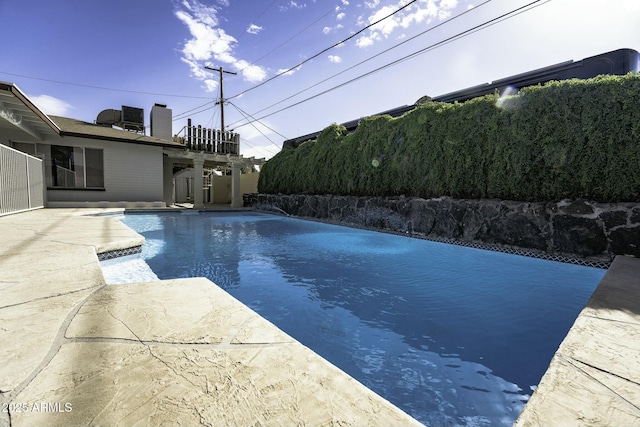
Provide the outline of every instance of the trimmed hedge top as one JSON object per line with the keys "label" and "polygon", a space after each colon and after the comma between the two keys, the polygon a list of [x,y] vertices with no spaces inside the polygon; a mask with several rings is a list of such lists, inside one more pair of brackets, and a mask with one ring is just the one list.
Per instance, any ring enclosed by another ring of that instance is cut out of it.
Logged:
{"label": "trimmed hedge top", "polygon": [[631,73],[624,76],[601,76],[586,80],[573,79],[524,88],[517,95],[501,98],[496,94],[454,104],[430,102],[419,106],[400,117],[376,116],[362,119],[355,132],[348,134],[345,128],[334,124],[323,130],[316,140],[306,142],[294,149],[282,150],[262,167],[258,187],[260,193],[353,195],[360,196],[390,196],[399,195],[423,197],[486,198],[537,201],[584,198],[602,202],[640,201],[640,73]]}

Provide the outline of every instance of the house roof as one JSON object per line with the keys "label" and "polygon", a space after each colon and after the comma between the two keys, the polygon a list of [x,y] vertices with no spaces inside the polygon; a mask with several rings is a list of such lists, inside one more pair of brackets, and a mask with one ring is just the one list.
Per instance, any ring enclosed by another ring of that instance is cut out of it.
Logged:
{"label": "house roof", "polygon": [[132,143],[170,147],[183,148],[182,144],[125,130],[118,129],[108,126],[103,126],[75,119],[57,116],[50,116],[53,121],[60,127],[60,136],[70,136],[105,140],[128,143]]}
{"label": "house roof", "polygon": [[13,83],[0,81],[0,130],[4,136],[10,140],[23,140],[33,138],[42,141],[53,135],[80,137],[120,142],[162,146],[163,147],[183,148],[182,144],[111,127],[98,125],[75,119],[57,116],[49,116],[42,111]]}

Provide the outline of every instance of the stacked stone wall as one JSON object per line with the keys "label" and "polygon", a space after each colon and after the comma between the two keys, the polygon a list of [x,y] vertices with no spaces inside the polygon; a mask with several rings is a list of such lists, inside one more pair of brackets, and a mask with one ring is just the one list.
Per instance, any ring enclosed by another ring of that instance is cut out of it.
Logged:
{"label": "stacked stone wall", "polygon": [[352,225],[422,236],[429,238],[452,239],[464,242],[480,242],[485,244],[530,249],[553,254],[562,254],[587,258],[611,259],[616,255],[628,255],[640,258],[640,203],[598,203],[585,200],[565,200],[558,202],[522,202],[486,199],[455,199],[444,197],[437,199],[339,196],[329,195],[290,195],[252,194],[245,196],[245,206],[252,206],[259,210],[281,210],[293,216],[314,218]]}

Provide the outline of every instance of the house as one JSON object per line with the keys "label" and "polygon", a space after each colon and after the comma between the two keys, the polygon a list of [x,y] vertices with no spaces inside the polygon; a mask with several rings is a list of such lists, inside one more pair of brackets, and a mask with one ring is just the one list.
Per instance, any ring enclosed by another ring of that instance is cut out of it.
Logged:
{"label": "house", "polygon": [[[257,173],[254,168],[264,163],[264,159],[245,158],[239,154],[239,135],[228,132],[205,130],[203,136],[201,127],[188,129],[189,137],[174,141],[171,132],[171,110],[160,104],[154,105],[151,111],[151,136],[144,135],[143,109],[122,106],[122,110],[103,110],[94,124],[70,118],[45,115],[14,83],[0,82],[0,143],[41,159],[46,190],[45,205],[49,207],[158,207],[171,205],[175,201],[174,174],[186,169],[193,169],[193,187],[202,191],[193,191],[193,207],[203,207],[204,203],[214,200],[210,194],[217,193],[217,200],[226,200],[233,208],[242,206],[242,187],[248,192],[257,192]],[[227,171],[228,176],[222,177],[230,184],[227,188],[221,182],[216,192],[217,179],[208,179],[214,170]],[[210,136],[218,134],[218,145]]]}

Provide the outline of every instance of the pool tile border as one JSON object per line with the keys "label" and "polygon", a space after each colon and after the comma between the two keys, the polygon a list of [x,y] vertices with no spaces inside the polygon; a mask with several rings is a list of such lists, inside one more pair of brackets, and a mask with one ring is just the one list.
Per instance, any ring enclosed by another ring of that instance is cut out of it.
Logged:
{"label": "pool tile border", "polygon": [[560,254],[553,254],[541,251],[520,248],[516,247],[502,246],[483,243],[430,236],[422,234],[401,232],[392,230],[372,227],[346,222],[310,217],[302,217],[291,215],[285,215],[273,212],[256,209],[254,211],[277,216],[284,216],[299,219],[319,222],[378,232],[448,244],[517,255],[540,259],[596,268],[608,269],[613,261],[606,259],[590,259]]}
{"label": "pool tile border", "polygon": [[97,254],[99,261],[104,261],[120,257],[131,255],[138,254],[142,252],[142,246],[141,245],[137,246],[133,246],[133,247],[108,251]]}
{"label": "pool tile border", "polygon": [[450,239],[426,237],[419,237],[427,240],[467,247],[511,254],[547,260],[603,269],[608,269],[613,261],[601,260],[594,260],[590,259],[567,256],[559,254],[554,254],[524,249],[509,247],[504,247],[479,243],[462,241]]}

